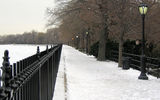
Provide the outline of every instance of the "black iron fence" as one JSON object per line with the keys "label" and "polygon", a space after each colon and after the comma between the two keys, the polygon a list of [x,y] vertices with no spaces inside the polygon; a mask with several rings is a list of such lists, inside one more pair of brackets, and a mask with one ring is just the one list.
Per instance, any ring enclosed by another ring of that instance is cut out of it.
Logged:
{"label": "black iron fence", "polygon": [[3,56],[4,61],[3,62],[3,66],[0,68],[4,71],[0,74],[2,74],[0,78],[0,100],[52,100],[53,95],[54,91],[55,84],[60,58],[61,53],[62,45],[55,45],[48,49],[48,45],[46,50],[42,52],[41,53],[38,46],[37,49],[37,54],[31,56],[11,65],[10,66],[9,59],[9,52],[6,50],[4,53],[4,58]]}
{"label": "black iron fence", "polygon": [[[156,58],[148,57],[146,57],[146,62],[145,60],[146,64],[146,67],[147,73],[157,77],[158,79],[160,76],[160,59]],[[130,62],[129,66],[131,66],[129,67],[139,70],[141,69],[140,63],[141,65],[141,61],[140,58],[141,60],[141,55],[137,55],[128,53],[124,53],[123,51],[123,57],[129,57],[130,59],[129,58]],[[112,60],[118,62],[118,51],[112,51],[114,50],[111,51],[111,54],[110,58],[111,56],[110,60]]]}

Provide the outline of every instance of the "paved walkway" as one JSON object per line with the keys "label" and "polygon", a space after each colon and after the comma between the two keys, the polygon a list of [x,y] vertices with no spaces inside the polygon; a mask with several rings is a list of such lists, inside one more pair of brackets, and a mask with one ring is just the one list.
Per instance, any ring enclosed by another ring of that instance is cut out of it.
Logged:
{"label": "paved walkway", "polygon": [[121,70],[123,69],[117,67],[117,63],[109,61],[101,62],[97,61],[93,56],[88,56],[68,46],[64,46],[62,52],[61,58],[58,75],[56,85],[55,92],[53,100],[160,100],[159,91],[160,93],[160,79],[154,78],[156,77],[149,76],[149,80],[147,81],[138,80],[138,75],[139,77],[140,72],[132,69],[128,70]]}

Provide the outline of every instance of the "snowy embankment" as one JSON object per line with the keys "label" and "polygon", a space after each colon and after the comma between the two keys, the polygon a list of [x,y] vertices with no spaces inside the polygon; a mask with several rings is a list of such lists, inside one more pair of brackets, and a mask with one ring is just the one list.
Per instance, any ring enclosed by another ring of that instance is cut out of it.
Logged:
{"label": "snowy embankment", "polygon": [[154,77],[150,76],[149,75],[149,80],[146,81],[142,80],[138,80],[138,75],[139,77],[140,72],[132,69],[128,70],[121,70],[123,69],[117,67],[117,63],[110,61],[101,62],[96,60],[93,56],[88,56],[68,46],[63,46],[59,71],[56,84],[54,97],[53,100],[160,100],[159,91],[160,93],[160,80]]}

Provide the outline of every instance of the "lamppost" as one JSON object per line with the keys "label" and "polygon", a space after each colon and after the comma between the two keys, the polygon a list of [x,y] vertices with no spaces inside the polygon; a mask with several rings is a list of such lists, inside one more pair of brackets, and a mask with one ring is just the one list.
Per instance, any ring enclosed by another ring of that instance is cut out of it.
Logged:
{"label": "lamppost", "polygon": [[89,32],[86,32],[86,53],[88,53],[88,38]]}
{"label": "lamppost", "polygon": [[144,30],[145,26],[145,16],[147,12],[148,8],[149,7],[145,4],[141,4],[139,7],[139,11],[142,16],[142,48],[141,61],[141,73],[139,77],[138,78],[138,79],[147,80],[148,80],[148,78],[146,74],[146,64],[145,61],[146,63],[145,50],[145,34],[144,36],[145,32],[145,28]]}
{"label": "lamppost", "polygon": [[74,38],[72,38],[72,45],[74,48]]}
{"label": "lamppost", "polygon": [[79,49],[79,36],[76,36],[77,44],[77,49]]}

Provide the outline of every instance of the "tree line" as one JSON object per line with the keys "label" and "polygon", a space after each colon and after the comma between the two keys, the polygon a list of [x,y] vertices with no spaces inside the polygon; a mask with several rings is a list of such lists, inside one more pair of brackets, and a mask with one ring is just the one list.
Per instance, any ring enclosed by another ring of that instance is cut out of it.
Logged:
{"label": "tree line", "polygon": [[49,8],[47,9],[47,13],[49,18],[48,22],[48,26],[57,25],[59,26],[59,36],[60,41],[65,42],[67,42],[75,40],[77,35],[79,36],[80,42],[80,48],[84,49],[85,47],[86,37],[86,33],[88,33],[90,38],[89,40],[90,44],[88,47],[98,41],[99,41],[98,58],[98,60],[102,61],[105,60],[105,55],[106,41],[107,39],[111,39],[117,41],[119,44],[119,65],[117,66],[121,67],[122,65],[122,58],[123,44],[126,39],[136,40],[137,39],[141,39],[142,27],[141,16],[138,10],[138,6],[142,3],[143,3],[147,4],[149,9],[147,14],[146,17],[146,29],[145,27],[146,35],[145,33],[146,42],[152,42],[157,44],[160,42],[159,38],[160,38],[159,32],[160,34],[160,19],[159,21],[160,13],[160,5],[159,0],[72,0],[68,1],[64,0],[57,0],[57,6],[53,8]]}
{"label": "tree line", "polygon": [[45,32],[39,32],[32,30],[34,31],[28,32],[24,32],[23,34],[11,35],[0,36],[0,44],[48,44],[59,43],[58,39],[59,39],[58,33],[58,29],[56,28],[52,28],[50,29],[49,29]]}

